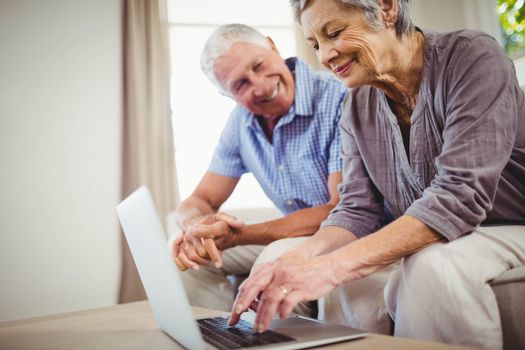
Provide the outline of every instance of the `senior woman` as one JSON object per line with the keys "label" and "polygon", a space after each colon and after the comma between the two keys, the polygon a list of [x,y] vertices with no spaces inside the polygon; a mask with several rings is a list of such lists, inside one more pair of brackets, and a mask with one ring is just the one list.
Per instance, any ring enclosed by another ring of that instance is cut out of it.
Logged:
{"label": "senior woman", "polygon": [[[298,302],[319,299],[339,286],[350,291],[352,282],[374,273],[402,259],[391,275],[383,293],[389,314],[395,322],[395,335],[496,349],[502,346],[501,325],[496,301],[488,282],[507,270],[525,264],[525,101],[523,91],[519,88],[512,62],[506,57],[494,39],[480,32],[462,31],[447,34],[419,30],[412,25],[408,12],[408,0],[291,0],[292,6],[308,41],[316,51],[319,60],[353,90],[345,102],[341,125],[344,180],[340,188],[340,202],[313,237],[275,262],[259,265],[241,287],[231,316],[231,324],[249,307],[257,308],[255,328],[264,332],[275,313],[286,316]],[[381,229],[380,223],[384,215],[383,202],[387,202],[397,219]],[[356,307],[349,300],[345,307]]]}

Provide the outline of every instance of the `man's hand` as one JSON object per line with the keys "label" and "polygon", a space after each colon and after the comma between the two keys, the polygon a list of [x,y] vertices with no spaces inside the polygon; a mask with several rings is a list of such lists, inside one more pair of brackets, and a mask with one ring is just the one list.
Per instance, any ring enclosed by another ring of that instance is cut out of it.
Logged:
{"label": "man's hand", "polygon": [[222,213],[218,213],[199,218],[194,224],[189,226],[181,234],[171,241],[169,246],[172,257],[180,270],[184,271],[189,268],[194,269],[198,269],[200,265],[207,265],[211,260],[217,268],[222,267],[221,251],[235,245],[235,239],[233,231],[244,226],[242,222],[231,216]]}
{"label": "man's hand", "polygon": [[230,248],[236,245],[236,230],[241,229],[244,225],[244,223],[234,217],[224,213],[216,213],[201,218],[197,221],[191,224],[185,231],[186,235],[192,239],[212,239],[218,249],[223,250]]}
{"label": "man's hand", "polygon": [[290,259],[286,255],[274,262],[259,265],[254,268],[248,278],[241,285],[234,304],[229,324],[232,325],[238,322],[240,315],[249,308],[255,309],[257,313],[254,325],[254,331],[264,332],[268,327],[274,315],[278,312],[281,318],[285,318],[299,302],[315,300],[333,290],[343,280],[338,276],[340,272],[336,264],[328,254],[308,260]]}
{"label": "man's hand", "polygon": [[220,256],[220,252],[215,245],[214,241],[210,239],[190,240],[182,231],[180,234],[169,242],[169,249],[171,253],[172,259],[180,270],[184,271],[190,268],[195,270],[199,269],[199,265],[207,265],[210,260],[214,261],[217,268],[222,267],[222,261]]}

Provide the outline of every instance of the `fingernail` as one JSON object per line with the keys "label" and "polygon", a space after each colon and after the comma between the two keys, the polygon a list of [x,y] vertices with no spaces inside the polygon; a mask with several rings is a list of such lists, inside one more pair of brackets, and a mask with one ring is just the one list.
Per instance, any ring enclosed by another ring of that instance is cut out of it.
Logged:
{"label": "fingernail", "polygon": [[260,323],[258,327],[258,332],[261,333],[263,333],[264,329],[264,328]]}
{"label": "fingernail", "polygon": [[242,313],[243,309],[242,304],[238,304],[235,309],[235,312],[238,314]]}
{"label": "fingernail", "polygon": [[221,268],[222,267],[222,263],[218,262],[216,262],[215,265],[216,268]]}

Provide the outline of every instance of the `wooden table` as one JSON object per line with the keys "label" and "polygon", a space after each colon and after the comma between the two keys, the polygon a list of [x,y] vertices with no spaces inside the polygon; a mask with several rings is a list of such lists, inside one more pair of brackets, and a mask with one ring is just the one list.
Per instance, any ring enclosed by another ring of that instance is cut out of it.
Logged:
{"label": "wooden table", "polygon": [[[145,301],[103,308],[0,323],[0,349],[65,349],[69,350],[84,349],[181,349],[183,348],[161,331],[154,319],[150,305]],[[377,349],[406,350],[415,349],[442,350],[467,349],[443,344],[417,341],[380,335],[372,335],[364,338],[323,347],[323,349],[333,349],[366,350]],[[198,308],[194,308],[195,317],[224,316],[224,312]]]}

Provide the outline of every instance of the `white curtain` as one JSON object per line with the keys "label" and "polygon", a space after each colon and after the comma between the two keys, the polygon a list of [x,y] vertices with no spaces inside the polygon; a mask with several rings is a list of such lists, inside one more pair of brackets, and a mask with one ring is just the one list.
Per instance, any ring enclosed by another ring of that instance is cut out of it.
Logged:
{"label": "white curtain", "polygon": [[[123,199],[141,185],[147,185],[151,191],[161,218],[165,218],[168,213],[173,210],[178,199],[170,105],[170,69],[168,28],[166,0],[124,0],[124,98],[123,147]],[[146,299],[142,285],[125,239],[123,238],[122,271],[119,298],[120,303]]]}

